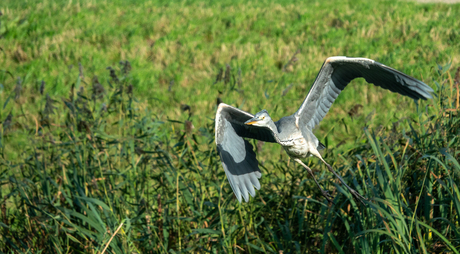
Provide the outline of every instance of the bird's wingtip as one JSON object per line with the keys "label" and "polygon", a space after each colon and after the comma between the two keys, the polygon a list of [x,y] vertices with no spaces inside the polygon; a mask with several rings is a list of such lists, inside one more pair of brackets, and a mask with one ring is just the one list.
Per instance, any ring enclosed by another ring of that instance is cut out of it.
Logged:
{"label": "bird's wingtip", "polygon": [[241,195],[237,196],[235,193],[235,196],[240,204],[242,203]]}

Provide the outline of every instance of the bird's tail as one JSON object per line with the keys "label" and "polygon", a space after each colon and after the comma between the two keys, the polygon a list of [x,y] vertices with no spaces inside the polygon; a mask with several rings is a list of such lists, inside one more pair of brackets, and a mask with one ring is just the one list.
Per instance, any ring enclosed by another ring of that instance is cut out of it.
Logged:
{"label": "bird's tail", "polygon": [[322,150],[326,148],[326,146],[320,142],[318,142],[318,146],[317,149],[318,151]]}

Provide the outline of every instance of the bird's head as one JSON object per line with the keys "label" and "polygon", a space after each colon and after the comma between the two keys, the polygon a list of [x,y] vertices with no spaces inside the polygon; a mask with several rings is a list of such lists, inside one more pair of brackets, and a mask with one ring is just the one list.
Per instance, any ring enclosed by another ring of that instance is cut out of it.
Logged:
{"label": "bird's head", "polygon": [[270,121],[272,121],[267,111],[265,109],[255,114],[255,116],[244,123],[244,124],[249,125],[262,127],[266,127]]}

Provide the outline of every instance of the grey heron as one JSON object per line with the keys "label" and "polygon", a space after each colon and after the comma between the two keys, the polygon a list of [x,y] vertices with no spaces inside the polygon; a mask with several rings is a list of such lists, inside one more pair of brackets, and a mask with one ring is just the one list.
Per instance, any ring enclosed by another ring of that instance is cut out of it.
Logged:
{"label": "grey heron", "polygon": [[354,197],[362,202],[365,198],[349,186],[345,182],[322,157],[319,152],[324,146],[313,133],[314,127],[318,125],[328,112],[332,104],[343,89],[355,78],[362,77],[369,83],[412,98],[416,100],[432,98],[433,89],[424,83],[399,71],[367,58],[354,58],[338,56],[326,58],[309,92],[298,110],[294,114],[286,116],[275,122],[271,118],[266,110],[262,110],[254,115],[226,104],[220,103],[216,112],[215,125],[215,140],[222,164],[231,187],[237,199],[240,203],[243,197],[247,203],[250,195],[254,197],[256,189],[260,189],[259,181],[261,174],[253,147],[245,138],[257,139],[266,142],[279,143],[290,157],[304,167],[312,177],[324,197],[331,203],[331,196],[321,188],[312,171],[301,159],[311,156],[315,156],[325,164],[329,171],[335,175]]}

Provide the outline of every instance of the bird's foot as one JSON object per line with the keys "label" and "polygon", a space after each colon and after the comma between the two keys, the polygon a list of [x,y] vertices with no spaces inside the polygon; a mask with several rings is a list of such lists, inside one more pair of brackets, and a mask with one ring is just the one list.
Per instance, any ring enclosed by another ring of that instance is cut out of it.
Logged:
{"label": "bird's foot", "polygon": [[329,194],[328,191],[322,190],[322,194],[330,203],[334,204],[334,202],[332,200],[334,197]]}
{"label": "bird's foot", "polygon": [[359,201],[364,205],[365,205],[364,200],[368,201],[367,198],[366,198],[360,194],[356,191],[352,189],[349,189],[349,190],[355,199]]}

